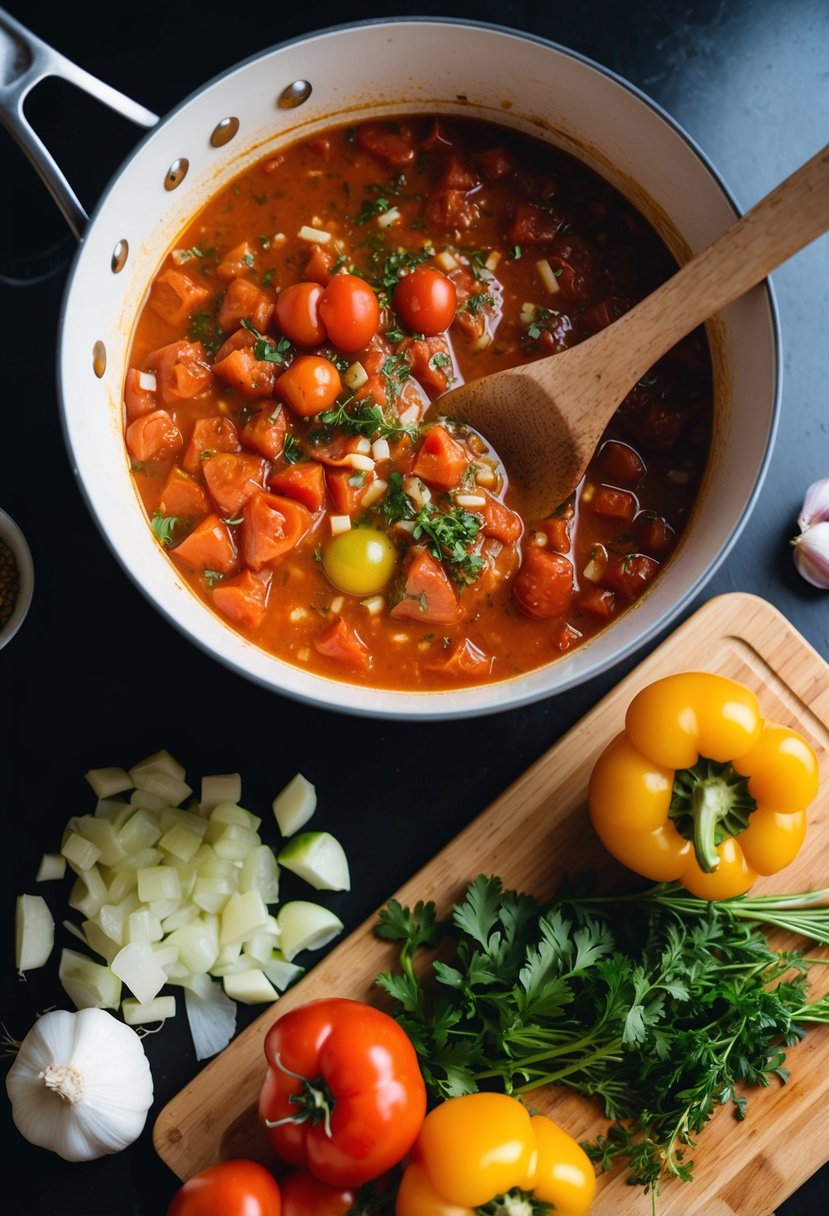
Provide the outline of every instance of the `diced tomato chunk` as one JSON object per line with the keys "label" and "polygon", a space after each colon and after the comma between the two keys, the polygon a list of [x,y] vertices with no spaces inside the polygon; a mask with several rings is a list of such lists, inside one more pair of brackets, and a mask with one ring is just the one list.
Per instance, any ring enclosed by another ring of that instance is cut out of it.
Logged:
{"label": "diced tomato chunk", "polygon": [[491,672],[494,660],[492,656],[485,653],[472,643],[469,638],[464,637],[458,640],[452,645],[444,662],[440,664],[431,665],[431,670],[453,676],[476,679],[482,679],[488,677]]}
{"label": "diced tomato chunk", "polygon": [[390,167],[399,169],[408,166],[415,160],[416,150],[411,140],[404,131],[397,130],[390,126],[378,124],[364,124],[359,127],[357,134],[357,141],[360,147]]}
{"label": "diced tomato chunk", "polygon": [[597,487],[592,497],[585,505],[593,514],[606,518],[627,522],[632,520],[637,509],[637,502],[635,496],[628,491],[602,485]]}
{"label": "diced tomato chunk", "polygon": [[411,471],[429,485],[444,491],[448,491],[458,486],[462,476],[469,463],[469,457],[466,448],[451,436],[444,426],[438,424],[430,428],[426,433],[415,456]]}
{"label": "diced tomato chunk", "polygon": [[569,553],[571,547],[570,532],[570,526],[572,522],[572,517],[558,516],[543,521],[537,525],[537,530],[543,532],[547,537],[548,543],[551,549],[563,554]]}
{"label": "diced tomato chunk", "polygon": [[671,548],[675,539],[675,531],[663,516],[651,511],[642,511],[636,517],[634,523],[634,529],[642,547],[654,552],[662,552]]}
{"label": "diced tomato chunk", "polygon": [[450,190],[468,192],[480,185],[480,178],[472,165],[463,157],[453,154],[446,159],[435,188],[438,193]]}
{"label": "diced tomato chunk", "polygon": [[363,495],[375,476],[371,471],[361,472],[349,466],[340,468],[328,468],[325,473],[325,481],[335,509],[336,513],[353,516],[360,512]]}
{"label": "diced tomato chunk", "polygon": [[515,166],[514,158],[503,147],[494,147],[494,148],[475,154],[475,160],[488,180],[499,180],[512,172]]}
{"label": "diced tomato chunk", "polygon": [[295,500],[260,490],[251,496],[245,506],[241,528],[241,545],[243,558],[248,567],[255,571],[272,565],[295,546],[311,526],[313,519],[309,511]]}
{"label": "diced tomato chunk", "polygon": [[248,399],[255,399],[272,395],[275,378],[275,369],[273,364],[267,361],[256,359],[250,346],[241,346],[213,365],[213,375]]}
{"label": "diced tomato chunk", "polygon": [[406,576],[403,598],[391,609],[390,615],[396,619],[413,619],[418,621],[448,624],[456,622],[461,616],[461,609],[456,592],[443,566],[424,548],[416,546],[411,550],[412,555]]}
{"label": "diced tomato chunk", "polygon": [[169,268],[160,274],[154,283],[150,296],[150,304],[159,315],[173,326],[182,326],[194,312],[201,308],[211,299],[212,291],[207,285],[195,282],[192,278],[180,270]]}
{"label": "diced tomato chunk", "polygon": [[220,362],[235,350],[245,347],[253,347],[257,340],[255,334],[249,329],[241,325],[224,341],[214,354],[214,364]]}
{"label": "diced tomato chunk", "polygon": [[265,292],[244,278],[234,278],[227,287],[220,306],[218,319],[221,329],[226,332],[240,325],[243,320],[248,320],[261,334],[266,331],[273,317],[275,305]]}
{"label": "diced tomato chunk", "polygon": [[407,338],[401,345],[400,352],[404,354],[411,367],[412,374],[423,387],[440,392],[445,391],[454,375],[454,364],[448,341],[443,337],[439,335],[418,339]]}
{"label": "diced tomato chunk", "polygon": [[159,508],[163,515],[181,518],[198,519],[209,511],[208,499],[202,486],[191,476],[179,467],[173,467],[170,471],[161,494]]}
{"label": "diced tomato chunk", "polygon": [[283,407],[275,402],[254,413],[244,424],[241,432],[243,442],[257,451],[270,460],[276,460],[283,452],[287,427],[287,419]]}
{"label": "diced tomato chunk", "polygon": [[617,485],[633,486],[643,477],[646,470],[644,462],[636,451],[628,445],[618,440],[607,440],[601,447],[599,453],[599,463],[607,479]]}
{"label": "diced tomato chunk", "polygon": [[335,258],[333,253],[319,244],[314,244],[305,266],[304,275],[305,279],[318,283],[325,286],[329,281]]}
{"label": "diced tomato chunk", "polygon": [[562,223],[562,218],[551,210],[544,209],[532,203],[523,203],[518,205],[508,239],[510,243],[525,245],[551,242],[555,237]]}
{"label": "diced tomato chunk", "polygon": [[473,228],[480,216],[480,208],[463,190],[445,190],[431,196],[425,208],[427,224],[444,232],[463,231]]}
{"label": "diced tomato chunk", "polygon": [[303,461],[291,465],[287,465],[271,474],[268,484],[270,488],[278,494],[293,498],[300,502],[312,512],[316,512],[322,507],[325,496],[325,476],[323,466],[317,462]]}
{"label": "diced tomato chunk", "polygon": [[268,589],[262,577],[246,569],[238,574],[217,584],[213,589],[212,597],[215,607],[226,617],[241,628],[252,630],[258,629],[264,619]]}
{"label": "diced tomato chunk", "polygon": [[156,373],[158,397],[164,406],[173,405],[182,400],[190,399],[207,389],[212,381],[212,373],[204,347],[200,341],[190,342],[181,340],[171,343],[151,353],[147,358],[147,366]]}
{"label": "diced tomato chunk", "polygon": [[131,368],[126,372],[124,397],[126,413],[129,422],[141,416],[152,412],[158,408],[155,389],[142,386],[142,379],[146,374],[135,368]]}
{"label": "diced tomato chunk", "polygon": [[216,513],[212,513],[194,528],[192,532],[171,551],[175,556],[197,570],[210,570],[222,574],[229,574],[237,568],[237,551],[229,528]]}
{"label": "diced tomato chunk", "polygon": [[235,453],[228,452],[216,454],[203,462],[204,477],[210,494],[219,510],[226,516],[235,516],[253,494],[263,487],[267,463],[261,458],[245,452]]}
{"label": "diced tomato chunk", "polygon": [[526,615],[538,619],[548,619],[564,615],[570,606],[573,590],[574,577],[572,564],[566,557],[549,551],[537,545],[529,545],[525,551],[521,567],[513,585],[513,594],[519,606]]}
{"label": "diced tomato chunk", "polygon": [[346,666],[366,671],[371,665],[371,654],[365,643],[354,628],[341,617],[337,617],[333,622],[314,637],[313,644],[316,650],[322,655]]}
{"label": "diced tomato chunk", "polygon": [[597,331],[605,328],[629,310],[630,306],[626,300],[616,296],[612,296],[586,310],[582,315],[582,321],[590,330]]}
{"label": "diced tomato chunk", "polygon": [[236,426],[232,420],[221,415],[215,415],[206,418],[198,419],[194,424],[189,443],[182,461],[182,467],[188,473],[194,476],[199,474],[205,462],[217,453],[237,452],[242,449]]}
{"label": "diced tomato chunk", "polygon": [[521,517],[514,511],[494,496],[482,491],[486,499],[486,504],[480,511],[484,520],[482,531],[485,536],[493,537],[505,544],[511,544],[519,539],[523,531],[523,523]]}
{"label": "diced tomato chunk", "polygon": [[155,463],[176,455],[183,447],[183,437],[168,411],[159,409],[135,419],[127,428],[125,433],[126,443],[133,460],[143,463]]}
{"label": "diced tomato chunk", "polygon": [[616,601],[615,592],[593,585],[583,586],[577,594],[576,601],[578,608],[599,620],[608,621],[615,615],[616,607]]}
{"label": "diced tomato chunk", "polygon": [[660,563],[647,555],[637,553],[612,558],[608,563],[602,576],[602,583],[623,596],[629,601],[638,597],[652,580],[659,568]]}
{"label": "diced tomato chunk", "polygon": [[216,268],[216,273],[219,278],[226,281],[232,280],[241,275],[249,274],[254,266],[254,251],[249,242],[243,241],[228,252]]}
{"label": "diced tomato chunk", "polygon": [[597,277],[597,259],[595,251],[587,242],[574,235],[557,239],[554,252],[548,259],[551,267],[556,274],[557,282],[562,294],[576,301],[582,302],[589,299]]}
{"label": "diced tomato chunk", "polygon": [[428,133],[422,141],[420,146],[425,152],[448,151],[454,147],[454,140],[439,119],[435,118],[432,122]]}

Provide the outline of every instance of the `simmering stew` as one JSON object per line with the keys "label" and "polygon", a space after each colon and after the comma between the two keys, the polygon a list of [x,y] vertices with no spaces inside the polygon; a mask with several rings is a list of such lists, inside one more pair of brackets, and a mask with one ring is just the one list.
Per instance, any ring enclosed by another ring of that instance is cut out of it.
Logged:
{"label": "simmering stew", "polygon": [[711,364],[701,330],[682,342],[633,389],[610,424],[579,489],[547,519],[523,519],[511,506],[507,473],[483,436],[425,409],[453,384],[570,347],[608,324],[674,272],[677,266],[653,230],[621,195],[573,158],[535,139],[474,119],[423,116],[337,128],[264,158],[217,194],[185,230],[154,278],[136,327],[125,386],[125,439],[137,488],[156,537],[196,595],[237,631],[285,661],[346,681],[411,691],[502,680],[538,668],[587,641],[635,603],[670,557],[688,519],[712,439]]}

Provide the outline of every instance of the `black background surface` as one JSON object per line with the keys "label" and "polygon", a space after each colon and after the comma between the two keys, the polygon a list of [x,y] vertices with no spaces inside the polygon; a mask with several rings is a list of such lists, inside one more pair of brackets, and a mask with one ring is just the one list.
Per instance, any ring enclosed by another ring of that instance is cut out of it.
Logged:
{"label": "black background surface", "polygon": [[[160,747],[170,748],[196,781],[207,772],[241,771],[244,804],[262,815],[284,783],[300,770],[318,787],[316,825],[336,832],[352,860],[353,891],[327,900],[352,929],[562,735],[645,654],[641,653],[576,690],[527,708],[473,720],[444,723],[387,723],[331,714],[269,693],[212,662],[159,617],[111,557],[72,478],[60,431],[54,368],[62,293],[74,245],[53,203],[12,141],[0,132],[0,319],[0,505],[24,527],[36,562],[34,606],[19,635],[0,655],[0,819],[4,830],[0,1018],[9,1034],[20,1039],[43,1008],[68,1004],[57,981],[57,956],[22,984],[13,972],[14,895],[29,888],[41,853],[55,849],[68,816],[93,809],[84,771],[100,765],[128,765]],[[666,109],[702,148],[745,210],[824,144],[829,128],[829,9],[824,0],[722,0],[538,3],[313,6],[304,17],[290,6],[160,2],[108,6],[18,3],[6,9],[68,57],[161,115],[219,72],[282,40],[346,21],[388,16],[455,16],[523,29],[584,54],[633,83]],[[793,570],[789,541],[805,487],[829,473],[827,370],[829,242],[825,236],[773,274],[784,356],[782,415],[775,450],[758,504],[735,547],[689,612],[713,595],[739,589],[761,595],[777,606],[824,657],[829,659],[829,596],[806,585]],[[165,1211],[178,1183],[151,1148],[151,1129],[156,1114],[198,1071],[183,1014],[145,1041],[155,1080],[155,1101],[140,1141],[116,1156],[73,1166],[21,1139],[1,1101],[3,1159],[18,1191],[7,1210],[26,1216],[151,1216]],[[31,98],[27,111],[89,209],[138,137],[135,130],[64,84],[46,83]],[[829,1210],[829,1168],[825,1168],[780,1208],[777,1216],[815,1216]],[[240,1007],[240,1028],[262,1011]],[[58,922],[66,909],[52,896]]]}

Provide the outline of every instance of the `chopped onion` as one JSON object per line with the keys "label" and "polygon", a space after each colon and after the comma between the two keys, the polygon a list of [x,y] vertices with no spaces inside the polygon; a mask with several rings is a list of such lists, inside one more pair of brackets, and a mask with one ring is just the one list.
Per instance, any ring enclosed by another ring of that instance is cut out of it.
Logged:
{"label": "chopped onion", "polygon": [[[300,949],[319,949],[343,930],[342,922],[325,907],[295,901],[287,916],[287,942],[282,941],[282,926],[270,909],[278,907],[280,870],[275,849],[260,837],[261,818],[240,804],[241,778],[234,773],[203,778],[197,801],[182,766],[168,751],[160,751],[128,769],[93,769],[86,775],[98,801],[92,814],[71,816],[63,832],[60,854],[44,855],[38,875],[74,873],[68,901],[81,921],[64,925],[99,961],[65,948],[60,957],[59,980],[77,1008],[95,1007],[119,1010],[128,1024],[159,1022],[175,1014],[175,997],[161,993],[166,985],[183,988],[188,1020],[199,1060],[220,1051],[236,1032],[235,1000],[251,1004],[271,1002],[304,971],[291,960]],[[315,787],[298,773],[272,802],[274,817],[283,837],[288,837],[306,823],[316,809]],[[27,946],[23,956],[32,967],[45,948]],[[40,907],[41,898],[27,897],[26,908]]]}
{"label": "chopped onion", "polygon": [[184,988],[185,1009],[195,1050],[196,1060],[203,1060],[220,1052],[233,1038],[236,1028],[236,1003],[226,995],[221,984],[210,980],[205,989],[197,993],[193,988]]}

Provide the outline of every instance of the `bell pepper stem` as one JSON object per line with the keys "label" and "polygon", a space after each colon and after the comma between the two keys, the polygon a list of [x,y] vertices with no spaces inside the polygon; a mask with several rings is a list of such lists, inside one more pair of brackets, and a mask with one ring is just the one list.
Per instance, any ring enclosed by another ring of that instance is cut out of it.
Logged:
{"label": "bell pepper stem", "polygon": [[691,798],[691,811],[694,823],[693,832],[693,845],[698,864],[704,873],[712,873],[718,868],[719,862],[715,839],[718,825],[731,809],[732,802],[727,785],[718,777],[698,782],[694,787]]}

